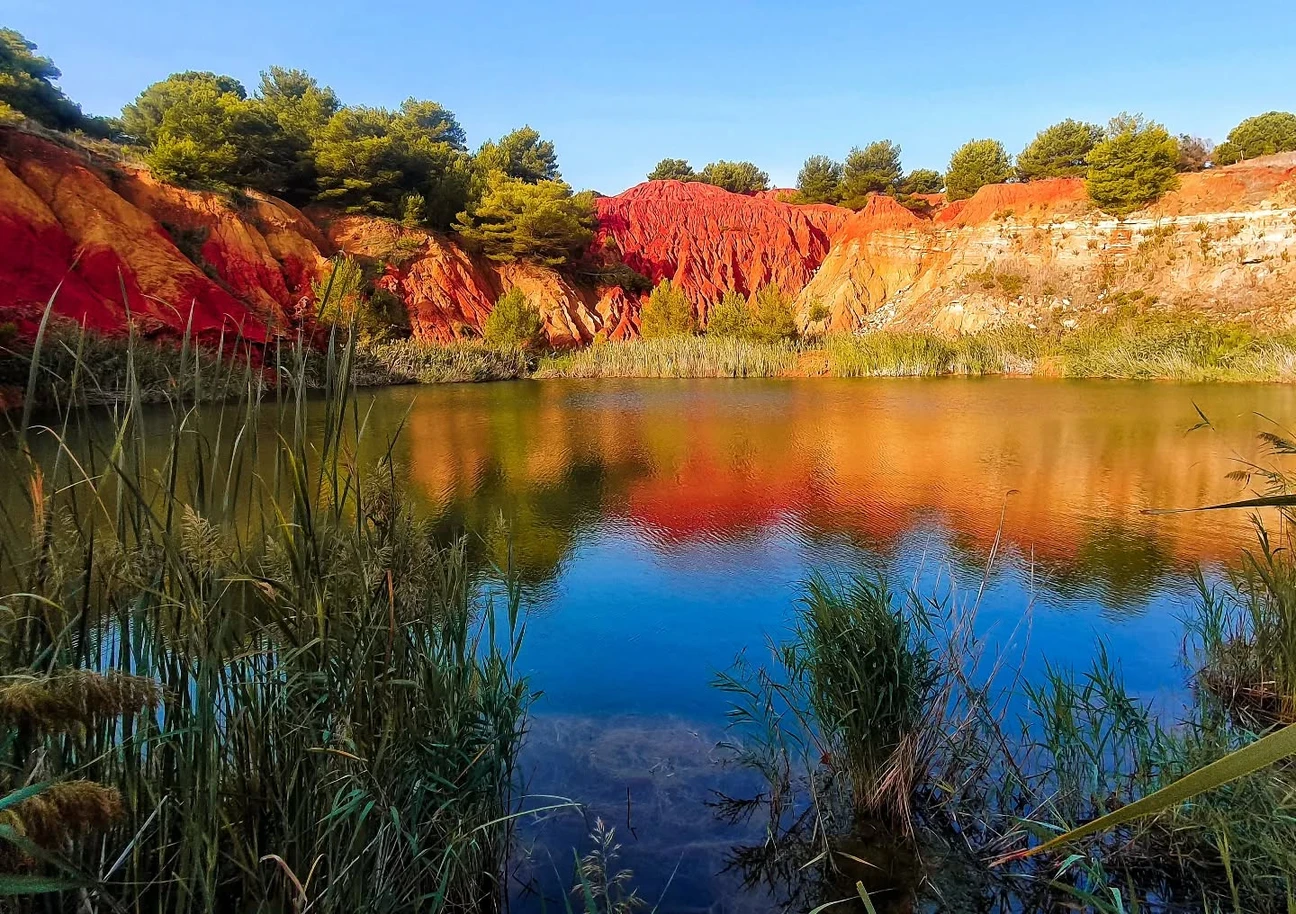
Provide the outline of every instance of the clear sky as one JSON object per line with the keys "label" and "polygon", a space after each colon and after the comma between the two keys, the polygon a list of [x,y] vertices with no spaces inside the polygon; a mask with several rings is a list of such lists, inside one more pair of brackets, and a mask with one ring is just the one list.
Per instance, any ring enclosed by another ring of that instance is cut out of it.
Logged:
{"label": "clear sky", "polygon": [[1067,116],[1100,121],[1122,110],[1145,113],[1173,130],[1221,139],[1243,117],[1273,109],[1296,110],[1296,1],[1149,0],[868,3],[757,0],[629,2],[366,0],[0,0],[0,25],[19,29],[63,70],[62,87],[91,114],[114,114],[149,83],[186,68],[227,73],[254,87],[260,70],[271,64],[307,69],[348,103],[394,106],[409,95],[436,100],[456,113],[473,145],[527,122],[556,143],[563,175],[575,186],[613,193],[637,182],[663,156],[687,158],[696,168],[715,158],[750,159],[768,171],[777,186],[790,186],[804,157],[820,152],[840,159],[850,147],[885,137],[901,143],[905,167],[944,167],[953,148],[973,137],[995,136],[1015,153],[1042,127]]}

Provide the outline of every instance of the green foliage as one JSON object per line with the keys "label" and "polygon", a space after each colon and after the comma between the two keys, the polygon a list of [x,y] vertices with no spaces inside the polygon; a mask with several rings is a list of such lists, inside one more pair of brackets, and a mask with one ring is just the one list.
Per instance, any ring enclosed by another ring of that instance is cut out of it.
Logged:
{"label": "green foliage", "polygon": [[786,375],[795,366],[796,352],[790,344],[763,344],[740,338],[707,336],[675,335],[628,342],[586,347],[543,359],[534,375],[538,378],[770,378]]}
{"label": "green foliage", "polygon": [[673,158],[665,158],[659,162],[647,176],[647,180],[673,180],[688,181],[696,179],[696,173],[686,160]]}
{"label": "green foliage", "polygon": [[346,255],[337,255],[323,275],[312,283],[312,293],[318,308],[317,319],[324,323],[335,324],[345,328],[358,319],[368,284],[362,267],[354,258]]}
{"label": "green foliage", "polygon": [[317,200],[341,206],[349,211],[399,218],[408,215],[402,211],[408,194],[421,194],[425,200],[425,224],[434,228],[448,228],[467,202],[471,175],[469,158],[464,149],[464,133],[451,112],[434,102],[409,100],[396,112],[368,107],[345,107],[337,111],[322,128],[314,143],[315,166],[318,174]]}
{"label": "green foliage", "polygon": [[902,195],[933,194],[941,192],[945,183],[945,176],[933,169],[918,169],[908,173],[904,178],[897,189],[898,193]]}
{"label": "green foliage", "polygon": [[530,184],[495,171],[490,177],[485,194],[472,209],[459,214],[455,227],[465,241],[491,259],[499,261],[526,260],[553,266],[560,265],[579,255],[592,239],[595,219],[592,195],[585,193],[573,195],[570,186],[560,181],[546,181]]}
{"label": "green foliage", "polygon": [[278,123],[270,110],[258,100],[247,98],[244,88],[231,78],[186,72],[149,87],[135,102],[122,110],[125,129],[152,145],[145,161],[160,179],[177,183],[209,187],[250,187],[276,193],[286,191],[305,151],[286,142]]}
{"label": "green foliage", "polygon": [[706,165],[696,177],[698,181],[718,186],[735,193],[751,193],[768,189],[769,185],[768,174],[749,162],[733,162],[721,160]]}
{"label": "green foliage", "polygon": [[816,155],[808,158],[799,173],[797,180],[798,197],[800,202],[811,203],[836,203],[843,174],[843,165],[826,156]]}
{"label": "green foliage", "polygon": [[1099,125],[1068,119],[1040,131],[1018,156],[1016,165],[1018,178],[1023,181],[1060,177],[1075,177],[1085,174],[1087,167],[1087,156],[1096,144],[1102,140],[1104,135],[1103,128]]}
{"label": "green foliage", "polygon": [[863,148],[852,148],[845,159],[839,196],[845,206],[860,208],[865,204],[868,193],[891,193],[900,181],[902,173],[900,146],[889,140],[874,141]]}
{"label": "green foliage", "polygon": [[1227,141],[1217,145],[1212,152],[1211,161],[1214,166],[1225,166],[1235,164],[1243,159],[1242,150],[1236,144]]}
{"label": "green foliage", "polygon": [[286,148],[279,156],[291,162],[283,181],[285,195],[294,199],[305,199],[315,192],[317,177],[313,144],[329,121],[342,106],[332,89],[320,86],[314,78],[300,70],[272,67],[262,73],[257,95],[258,100],[278,125],[281,141]]}
{"label": "green foliage", "polygon": [[945,181],[948,200],[954,201],[971,197],[977,190],[986,185],[1006,182],[1013,174],[1011,160],[1002,143],[994,139],[971,140],[957,150],[951,158]]}
{"label": "green foliage", "polygon": [[706,333],[708,337],[723,338],[749,338],[753,316],[747,300],[738,292],[731,290],[726,292],[720,300],[709,308],[707,314]]}
{"label": "green foliage", "polygon": [[1296,150],[1296,113],[1272,111],[1243,120],[1228,135],[1227,140],[1231,150],[1236,150],[1240,160]]}
{"label": "green foliage", "polygon": [[650,339],[681,336],[690,336],[696,333],[697,325],[692,304],[683,292],[666,279],[656,286],[642,309],[640,317],[640,332],[644,339]]}
{"label": "green foliage", "polygon": [[796,339],[797,329],[793,298],[776,285],[766,285],[756,292],[752,300],[753,315],[750,330],[751,339],[767,343]]}
{"label": "green foliage", "polygon": [[543,141],[538,132],[526,125],[505,135],[497,142],[489,141],[481,146],[476,157],[476,166],[486,174],[497,171],[517,180],[533,184],[543,181],[558,181],[561,177],[558,169],[554,144],[550,141]]}
{"label": "green foliage", "polygon": [[37,46],[14,29],[0,28],[0,103],[49,128],[63,130],[86,128],[88,119],[82,113],[80,106],[71,101],[55,83],[61,75],[50,59],[35,54]]}
{"label": "green foliage", "polygon": [[520,289],[514,288],[505,293],[496,303],[483,328],[483,335],[487,344],[502,349],[516,349],[529,350],[539,348],[545,340],[542,318],[538,310]]}
{"label": "green foliage", "polygon": [[1149,205],[1176,186],[1179,152],[1177,142],[1161,125],[1149,122],[1139,116],[1122,115],[1113,119],[1108,128],[1106,138],[1091,151],[1086,185],[1091,199],[1105,211],[1122,216]]}

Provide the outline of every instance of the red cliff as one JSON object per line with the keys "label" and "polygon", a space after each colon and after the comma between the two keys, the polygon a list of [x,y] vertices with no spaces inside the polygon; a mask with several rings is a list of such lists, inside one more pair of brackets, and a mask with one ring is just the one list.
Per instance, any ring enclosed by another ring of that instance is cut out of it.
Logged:
{"label": "red cliff", "polygon": [[796,206],[770,196],[738,195],[701,182],[653,181],[635,186],[616,196],[598,199],[599,234],[595,241],[596,248],[612,238],[624,263],[656,283],[667,278],[682,289],[695,304],[704,320],[706,307],[731,289],[745,294],[767,284],[775,284],[794,294],[803,288],[816,271],[831,247],[832,237],[851,215],[850,210],[826,205]]}

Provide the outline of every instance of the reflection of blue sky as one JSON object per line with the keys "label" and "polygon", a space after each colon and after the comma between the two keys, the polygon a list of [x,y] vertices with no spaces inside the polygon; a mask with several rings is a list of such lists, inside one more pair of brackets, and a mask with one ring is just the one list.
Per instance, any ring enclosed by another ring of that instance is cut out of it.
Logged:
{"label": "reflection of blue sky", "polygon": [[[521,662],[545,694],[539,712],[591,714],[665,713],[711,722],[720,720],[726,703],[708,684],[744,648],[763,659],[767,637],[782,638],[788,628],[801,583],[813,570],[885,569],[894,587],[965,602],[973,600],[981,580],[976,569],[961,566],[941,531],[914,530],[884,556],[837,538],[807,540],[784,524],[736,542],[704,541],[659,548],[633,529],[620,525],[602,528],[578,543],[564,570],[533,613]],[[990,647],[1024,655],[1023,674],[1035,679],[1044,672],[1045,657],[1055,666],[1087,667],[1097,639],[1106,639],[1133,692],[1146,697],[1182,692],[1185,674],[1178,661],[1183,632],[1179,621],[1194,598],[1188,576],[1164,578],[1147,603],[1135,609],[1105,605],[1099,592],[1062,595],[1044,585],[1023,555],[1002,553],[981,602],[977,625]]]}

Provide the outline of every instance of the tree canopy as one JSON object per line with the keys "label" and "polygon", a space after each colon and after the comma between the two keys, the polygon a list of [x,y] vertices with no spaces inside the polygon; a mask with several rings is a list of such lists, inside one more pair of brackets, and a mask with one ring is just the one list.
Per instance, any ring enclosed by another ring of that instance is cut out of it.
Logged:
{"label": "tree canopy", "polygon": [[838,200],[843,171],[843,165],[823,155],[814,155],[807,159],[798,175],[797,184],[799,201],[807,203],[834,203]]}
{"label": "tree canopy", "polygon": [[556,267],[579,255],[592,239],[595,219],[592,195],[588,193],[573,195],[570,187],[562,181],[543,181],[531,184],[498,171],[490,175],[486,192],[474,206],[458,215],[454,228],[469,245],[479,250],[488,258],[499,261],[524,260]]}
{"label": "tree canopy", "polygon": [[721,299],[709,308],[707,314],[706,332],[708,336],[730,338],[746,338],[749,334],[752,321],[752,313],[747,301],[741,294],[733,290],[728,290]]}
{"label": "tree canopy", "polygon": [[485,173],[499,171],[512,178],[533,184],[543,181],[559,180],[561,176],[558,169],[554,143],[542,140],[538,132],[528,125],[504,135],[497,141],[488,141],[481,146],[476,157],[478,167]]}
{"label": "tree canopy", "polygon": [[840,198],[844,204],[853,208],[862,207],[868,194],[892,192],[902,178],[901,147],[890,140],[878,140],[862,148],[856,147],[851,149],[844,162],[842,179],[840,187]]}
{"label": "tree canopy", "polygon": [[1016,159],[1017,175],[1020,180],[1027,181],[1048,178],[1081,176],[1087,172],[1087,156],[1096,144],[1104,138],[1103,128],[1099,125],[1068,119],[1040,131],[1032,142],[1026,146]]}
{"label": "tree canopy", "polygon": [[1089,165],[1087,184],[1089,196],[1102,210],[1122,216],[1149,205],[1176,185],[1179,151],[1177,141],[1161,125],[1147,121],[1140,115],[1121,115],[1110,122],[1104,140],[1095,146],[1088,157]]}
{"label": "tree canopy", "polygon": [[696,180],[721,187],[734,193],[750,193],[769,189],[769,175],[750,162],[733,162],[721,160],[709,164],[696,176]]}
{"label": "tree canopy", "polygon": [[36,54],[37,46],[15,30],[0,27],[0,103],[6,104],[23,115],[49,128],[65,130],[94,128],[93,119],[86,117],[79,106],[68,98],[55,83],[62,75],[50,59]]}
{"label": "tree canopy", "polygon": [[[1296,150],[1296,113],[1271,111],[1244,120],[1228,134],[1226,156],[1234,161]],[[1229,161],[1218,164],[1233,164]]]}
{"label": "tree canopy", "polygon": [[674,180],[687,181],[694,180],[697,176],[695,171],[685,159],[665,158],[658,162],[652,171],[648,173],[647,180]]}
{"label": "tree canopy", "polygon": [[1002,143],[993,139],[971,140],[957,150],[951,158],[945,182],[948,199],[952,201],[969,198],[984,185],[1006,182],[1013,174],[1011,160]]}
{"label": "tree canopy", "polygon": [[917,169],[905,175],[897,190],[901,195],[926,194],[935,194],[941,191],[945,183],[944,175],[933,169]]}

